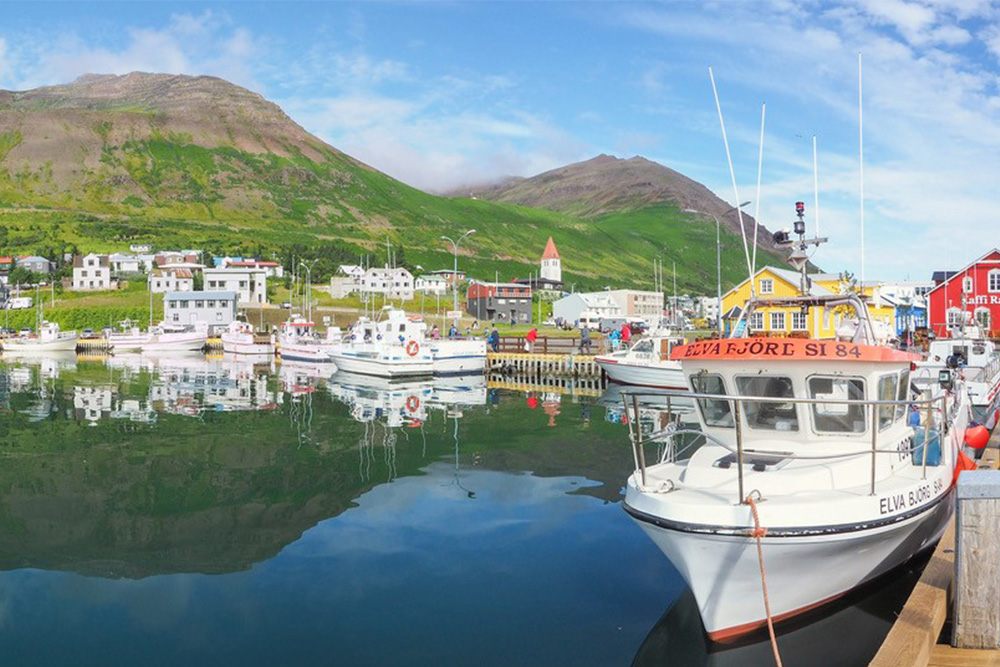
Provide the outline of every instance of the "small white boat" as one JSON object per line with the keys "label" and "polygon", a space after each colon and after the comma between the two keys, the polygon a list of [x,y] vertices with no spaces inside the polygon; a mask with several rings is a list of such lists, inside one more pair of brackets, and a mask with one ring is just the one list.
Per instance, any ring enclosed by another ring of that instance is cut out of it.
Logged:
{"label": "small white boat", "polygon": [[420,318],[410,318],[400,309],[387,308],[385,317],[376,323],[363,317],[352,327],[350,335],[330,352],[338,368],[346,372],[392,378],[427,376],[434,374],[434,361],[428,341],[424,337],[425,326]]}
{"label": "small white boat", "polygon": [[672,334],[668,331],[654,333],[637,341],[629,349],[596,356],[595,361],[611,381],[624,384],[665,389],[685,389],[686,385],[680,363],[670,358],[671,350],[685,342],[684,338]]}
{"label": "small white boat", "polygon": [[41,325],[36,335],[21,336],[4,339],[1,344],[4,351],[22,354],[54,352],[75,352],[78,342],[78,334],[74,331],[61,332],[58,323],[44,321]]}
{"label": "small white boat", "polygon": [[198,322],[192,325],[179,326],[164,322],[157,326],[150,327],[148,331],[150,338],[139,347],[142,352],[176,352],[199,351],[206,346],[208,335],[208,326],[203,322]]}
{"label": "small white boat", "polygon": [[274,353],[274,334],[259,333],[254,330],[253,326],[244,321],[233,321],[221,335],[221,340],[224,352],[228,353],[246,355],[269,355]]}
{"label": "small white boat", "polygon": [[[696,598],[705,629],[713,640],[730,638],[762,627],[766,622],[756,538],[760,534],[772,618],[777,622],[826,603],[902,564],[938,541],[952,513],[954,482],[960,470],[974,465],[962,447],[969,420],[969,397],[960,375],[948,373],[945,384],[929,398],[913,399],[910,394],[910,365],[918,356],[876,345],[865,305],[855,295],[783,298],[790,308],[852,306],[864,320],[851,341],[786,338],[746,338],[702,341],[677,347],[673,352],[693,393],[671,392],[696,399],[699,429],[669,427],[643,435],[642,420],[629,415],[636,469],[627,482],[625,509],[677,568]],[[921,426],[911,426],[908,418],[911,405],[920,405]],[[690,436],[694,430],[702,436],[696,443],[678,447],[676,436]],[[646,464],[644,443],[656,443],[658,453]],[[758,534],[755,513],[766,532]]]}
{"label": "small white boat", "polygon": [[325,337],[317,336],[315,323],[299,317],[294,317],[288,321],[282,323],[278,339],[279,353],[282,361],[289,360],[329,364],[333,361],[331,353],[342,342],[342,333],[338,327],[328,327]]}
{"label": "small white boat", "polygon": [[958,369],[964,379],[969,392],[975,420],[992,431],[996,426],[1000,409],[1000,356],[994,343],[981,334],[977,327],[972,326],[963,331],[954,331],[954,337],[935,340],[930,343],[927,358],[915,364],[914,383],[920,387],[936,384],[940,370]]}

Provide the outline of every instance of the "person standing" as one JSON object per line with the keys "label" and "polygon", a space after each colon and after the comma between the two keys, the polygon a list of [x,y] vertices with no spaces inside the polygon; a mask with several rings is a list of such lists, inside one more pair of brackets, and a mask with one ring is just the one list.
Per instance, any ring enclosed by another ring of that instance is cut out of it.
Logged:
{"label": "person standing", "polygon": [[534,345],[537,338],[537,328],[530,329],[525,338],[526,342],[526,351],[529,353],[533,353],[534,349]]}
{"label": "person standing", "polygon": [[585,351],[589,354],[591,351],[591,341],[589,328],[585,326],[581,328],[581,332],[580,345],[579,350],[581,354]]}
{"label": "person standing", "polygon": [[632,334],[631,327],[628,322],[627,322],[622,325],[621,332],[621,340],[623,348],[628,348]]}
{"label": "person standing", "polygon": [[621,338],[621,334],[618,329],[612,329],[608,334],[608,338],[610,342],[612,351],[618,351]]}
{"label": "person standing", "polygon": [[499,343],[500,339],[499,332],[494,325],[489,335],[489,342],[493,352],[499,352]]}

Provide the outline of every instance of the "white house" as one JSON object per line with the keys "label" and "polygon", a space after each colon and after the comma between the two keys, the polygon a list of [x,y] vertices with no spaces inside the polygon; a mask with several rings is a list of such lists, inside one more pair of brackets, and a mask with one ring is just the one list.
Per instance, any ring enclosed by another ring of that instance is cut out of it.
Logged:
{"label": "white house", "polygon": [[197,291],[193,292],[164,292],[164,318],[166,322],[186,325],[204,321],[211,329],[217,330],[227,326],[237,317],[237,293],[232,291]]}
{"label": "white house", "polygon": [[406,268],[370,268],[364,274],[361,284],[362,292],[385,294],[390,298],[396,298],[406,300],[412,299],[414,295],[414,278]]}
{"label": "white house", "polygon": [[117,283],[111,280],[111,270],[108,255],[100,255],[92,253],[84,256],[75,256],[73,260],[73,267],[72,290],[107,290],[117,288]]}
{"label": "white house", "polygon": [[143,261],[137,256],[123,253],[114,253],[109,256],[109,263],[112,273],[116,274],[125,273],[138,273],[142,272],[144,265]]}
{"label": "white house", "polygon": [[429,274],[417,276],[415,280],[415,290],[420,293],[432,295],[442,295],[446,293],[449,282],[444,276]]}
{"label": "white house", "polygon": [[607,292],[594,292],[590,293],[573,293],[553,302],[553,317],[574,324],[579,321],[584,314],[592,318],[618,318],[626,316],[624,311]]}
{"label": "white house", "polygon": [[228,291],[237,292],[239,303],[258,304],[267,304],[267,277],[264,269],[250,268],[205,268],[204,270],[204,288],[208,291]]}
{"label": "white house", "polygon": [[149,290],[155,293],[172,292],[188,292],[193,291],[194,287],[193,273],[188,269],[163,268],[153,270],[149,279]]}

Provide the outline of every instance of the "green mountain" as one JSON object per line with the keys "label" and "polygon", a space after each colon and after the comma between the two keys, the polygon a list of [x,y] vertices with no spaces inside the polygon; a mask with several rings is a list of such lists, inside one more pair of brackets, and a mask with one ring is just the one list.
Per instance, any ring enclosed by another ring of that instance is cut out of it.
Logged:
{"label": "green mountain", "polygon": [[[680,289],[713,292],[715,230],[705,217],[682,213],[684,207],[713,212],[717,197],[708,205],[666,196],[646,197],[638,207],[627,197],[612,198],[603,208],[563,206],[551,211],[512,202],[434,196],[401,183],[322,142],[292,121],[280,108],[259,95],[217,78],[134,73],[122,76],[87,75],[70,84],[0,94],[0,254],[37,252],[54,256],[68,250],[115,250],[131,243],[194,247],[216,252],[292,255],[323,248],[327,256],[347,260],[369,253],[376,264],[385,261],[386,240],[394,246],[397,259],[429,270],[451,266],[451,254],[440,237],[478,229],[462,246],[460,263],[475,276],[513,278],[535,271],[547,238],[552,235],[561,250],[565,281],[586,288],[612,283],[646,287],[652,284],[652,258],[662,258],[667,268],[676,260]],[[726,283],[744,277],[741,240],[728,232],[723,240]],[[629,188],[626,179],[615,182],[615,188]]]}

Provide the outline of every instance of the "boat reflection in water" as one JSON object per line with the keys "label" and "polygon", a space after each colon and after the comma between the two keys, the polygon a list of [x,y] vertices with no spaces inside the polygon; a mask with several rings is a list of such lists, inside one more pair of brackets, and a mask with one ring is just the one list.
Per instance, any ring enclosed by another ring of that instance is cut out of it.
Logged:
{"label": "boat reflection in water", "polygon": [[[820,610],[805,614],[777,628],[777,641],[784,664],[806,664],[815,667],[868,664],[874,656],[920,576],[930,555],[925,554]],[[705,633],[696,601],[690,590],[686,588],[651,630],[633,660],[634,667],[681,665],[688,667],[754,667],[774,664],[772,648],[766,632],[757,632],[736,643],[713,643]]]}

